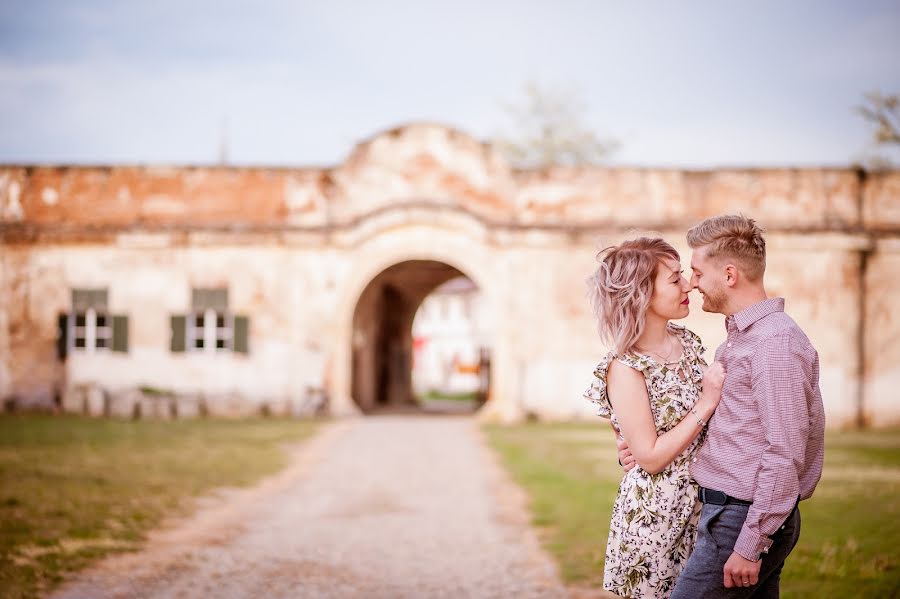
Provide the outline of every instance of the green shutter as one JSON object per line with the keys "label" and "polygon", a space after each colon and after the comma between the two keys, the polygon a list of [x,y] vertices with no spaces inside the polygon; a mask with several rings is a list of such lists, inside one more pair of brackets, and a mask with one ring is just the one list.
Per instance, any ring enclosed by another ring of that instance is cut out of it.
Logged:
{"label": "green shutter", "polygon": [[68,343],[68,314],[60,313],[58,317],[57,346],[57,355],[60,360],[65,360],[67,355]]}
{"label": "green shutter", "polygon": [[249,348],[248,344],[249,338],[249,318],[246,316],[234,316],[234,336],[233,351],[240,353],[247,354],[249,353]]}
{"label": "green shutter", "polygon": [[186,316],[182,315],[173,315],[170,317],[171,331],[171,337],[170,348],[171,352],[184,352],[186,344]]}
{"label": "green shutter", "polygon": [[112,350],[115,352],[119,352],[128,353],[128,316],[122,315],[112,316]]}

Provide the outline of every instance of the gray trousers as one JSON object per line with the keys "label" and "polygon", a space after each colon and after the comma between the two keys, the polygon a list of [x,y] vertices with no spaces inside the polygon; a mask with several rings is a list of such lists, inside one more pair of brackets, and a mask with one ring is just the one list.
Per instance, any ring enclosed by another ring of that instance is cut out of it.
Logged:
{"label": "gray trousers", "polygon": [[703,504],[697,542],[685,568],[680,575],[670,599],[726,598],[731,599],[743,598],[766,599],[779,597],[780,576],[785,560],[799,539],[801,522],[798,507],[794,509],[781,528],[772,537],[773,543],[767,554],[763,554],[758,583],[754,586],[729,588],[724,587],[724,565],[731,555],[750,506]]}

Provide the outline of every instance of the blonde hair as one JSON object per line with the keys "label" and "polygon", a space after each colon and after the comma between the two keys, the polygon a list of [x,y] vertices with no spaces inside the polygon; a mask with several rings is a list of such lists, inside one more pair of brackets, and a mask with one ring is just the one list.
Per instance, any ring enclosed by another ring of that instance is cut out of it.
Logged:
{"label": "blonde hair", "polygon": [[660,262],[667,258],[681,261],[678,252],[669,244],[660,238],[643,237],[602,249],[597,256],[599,266],[593,275],[588,278],[589,294],[594,312],[598,320],[598,332],[605,343],[619,356],[631,350],[644,330],[646,313],[653,293],[653,286]]}
{"label": "blonde hair", "polygon": [[757,281],[764,275],[766,264],[766,245],[763,236],[763,229],[758,226],[755,220],[739,215],[721,215],[706,219],[689,230],[687,234],[687,243],[693,249],[709,246],[706,254],[708,258],[725,257],[734,260],[750,280]]}

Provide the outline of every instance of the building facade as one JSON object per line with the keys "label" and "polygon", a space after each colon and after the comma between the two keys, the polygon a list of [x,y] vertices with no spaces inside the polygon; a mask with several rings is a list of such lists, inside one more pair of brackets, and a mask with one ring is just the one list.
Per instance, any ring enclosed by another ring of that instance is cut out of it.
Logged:
{"label": "building facade", "polygon": [[486,318],[480,292],[472,281],[464,277],[458,277],[443,284],[423,300],[414,318],[412,328],[414,350],[412,372],[414,393],[419,396],[434,393],[454,395],[465,394],[478,394],[482,386],[483,370],[489,369],[489,338],[484,332],[486,328]]}
{"label": "building facade", "polygon": [[[572,418],[592,413],[581,394],[603,353],[587,301],[585,283],[601,247],[650,230],[667,238],[690,263],[683,235],[691,225],[712,214],[739,212],[755,218],[767,229],[769,293],[787,297],[787,310],[807,332],[820,353],[822,389],[830,426],[885,425],[900,423],[900,404],[892,393],[900,384],[900,324],[893,311],[900,301],[900,172],[868,173],[847,169],[730,169],[703,171],[624,168],[562,168],[514,171],[487,145],[447,127],[423,124],[385,131],[358,145],[343,164],[321,169],[114,166],[110,167],[0,166],[0,395],[8,406],[65,405],[75,389],[88,389],[82,400],[96,412],[128,413],[130,404],[157,395],[198,403],[208,412],[240,413],[321,408],[334,415],[356,414],[411,400],[412,320],[424,297],[446,281],[464,275],[481,291],[490,350],[491,388],[481,416],[508,422],[532,413],[545,418]],[[685,323],[701,335],[711,350],[725,338],[722,317],[694,310]]]}

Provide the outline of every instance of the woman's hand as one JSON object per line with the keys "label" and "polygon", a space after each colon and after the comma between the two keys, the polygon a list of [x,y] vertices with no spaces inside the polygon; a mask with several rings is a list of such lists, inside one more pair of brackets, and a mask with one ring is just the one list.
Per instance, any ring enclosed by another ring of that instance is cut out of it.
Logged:
{"label": "woman's hand", "polygon": [[702,390],[698,408],[700,408],[705,412],[703,416],[704,420],[708,420],[715,411],[721,399],[724,382],[725,373],[723,364],[717,361],[705,368],[702,381]]}
{"label": "woman's hand", "polygon": [[610,422],[611,427],[615,435],[616,446],[619,465],[623,467],[623,471],[627,473],[637,465],[627,443],[619,430]]}

